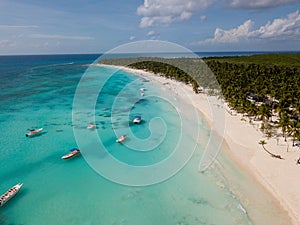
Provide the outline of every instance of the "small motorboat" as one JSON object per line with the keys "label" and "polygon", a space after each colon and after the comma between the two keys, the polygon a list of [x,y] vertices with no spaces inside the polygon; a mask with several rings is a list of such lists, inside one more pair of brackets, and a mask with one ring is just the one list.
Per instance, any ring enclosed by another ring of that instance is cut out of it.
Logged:
{"label": "small motorboat", "polygon": [[43,128],[38,128],[40,129],[31,129],[26,135],[26,137],[30,137],[35,136],[38,134],[40,134],[43,130]]}
{"label": "small motorboat", "polygon": [[96,128],[94,127],[96,127],[94,123],[91,122],[87,127],[87,129],[92,130]]}
{"label": "small motorboat", "polygon": [[134,125],[135,124],[137,124],[141,123],[142,119],[141,116],[135,116],[133,120]]}
{"label": "small motorboat", "polygon": [[23,184],[24,183],[21,183],[17,184],[8,190],[5,194],[1,195],[0,200],[0,206],[2,206],[18,193],[21,188]]}
{"label": "small motorboat", "polygon": [[76,148],[74,148],[69,151],[71,152],[67,154],[63,156],[62,155],[62,159],[68,159],[73,157],[79,154],[80,154],[80,150]]}
{"label": "small motorboat", "polygon": [[124,141],[125,139],[126,141],[127,136],[125,135],[123,135],[119,137],[116,141],[118,143],[120,143]]}
{"label": "small motorboat", "polygon": [[146,90],[146,88],[140,88],[140,92],[141,90],[142,92]]}
{"label": "small motorboat", "polygon": [[144,96],[145,95],[143,91],[141,94],[141,96]]}

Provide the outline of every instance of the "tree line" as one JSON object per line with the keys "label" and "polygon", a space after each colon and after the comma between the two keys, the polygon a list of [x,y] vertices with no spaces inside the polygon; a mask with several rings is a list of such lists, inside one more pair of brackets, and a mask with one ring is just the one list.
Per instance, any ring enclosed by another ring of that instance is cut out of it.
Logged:
{"label": "tree line", "polygon": [[224,98],[230,107],[238,112],[246,115],[250,118],[250,122],[254,120],[262,120],[261,130],[269,137],[277,135],[276,131],[279,127],[286,141],[288,136],[292,137],[293,143],[300,140],[300,66],[296,59],[300,60],[300,54],[287,55],[285,60],[284,54],[280,55],[266,55],[243,57],[230,57],[195,59],[191,58],[176,58],[172,59],[143,57],[141,58],[105,59],[100,62],[106,64],[129,66],[133,68],[147,70],[165,77],[178,80],[193,86],[193,90],[197,93],[203,89],[208,93],[213,94],[218,94]]}
{"label": "tree line", "polygon": [[300,71],[297,67],[270,65],[263,64],[231,63],[225,61],[221,62],[213,59],[206,59],[206,63],[215,75],[221,87],[224,98],[232,108],[254,119],[259,119],[263,121],[261,128],[268,136],[276,135],[276,128],[280,128],[285,139],[290,135],[293,139],[293,145],[296,140],[300,141],[300,124],[299,120],[300,104]]}

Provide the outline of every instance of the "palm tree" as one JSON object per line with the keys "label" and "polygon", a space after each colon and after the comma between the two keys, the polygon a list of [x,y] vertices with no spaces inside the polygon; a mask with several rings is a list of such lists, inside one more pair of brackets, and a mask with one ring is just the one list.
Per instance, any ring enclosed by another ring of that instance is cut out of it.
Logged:
{"label": "palm tree", "polygon": [[263,149],[269,154],[273,157],[275,158],[282,159],[283,159],[280,155],[276,155],[272,153],[265,148],[266,143],[267,144],[265,140],[262,140],[258,142],[260,143],[258,144],[262,145]]}
{"label": "palm tree", "polygon": [[261,144],[264,149],[266,148],[263,146],[267,144],[268,143],[264,140],[260,140],[259,142],[260,146]]}
{"label": "palm tree", "polygon": [[258,113],[260,114],[262,122],[263,121],[268,120],[272,115],[272,111],[271,113],[272,108],[268,105],[267,104],[263,104],[263,105],[259,107]]}
{"label": "palm tree", "polygon": [[289,119],[288,115],[286,111],[283,111],[280,116],[279,120],[278,127],[281,127],[282,133],[284,137],[284,140],[286,143],[287,139],[287,135],[289,124]]}
{"label": "palm tree", "polygon": [[295,142],[295,141],[300,139],[300,122],[296,120],[291,120],[289,124],[288,131],[288,135],[292,136],[293,139],[291,140],[293,141],[292,146],[294,146]]}

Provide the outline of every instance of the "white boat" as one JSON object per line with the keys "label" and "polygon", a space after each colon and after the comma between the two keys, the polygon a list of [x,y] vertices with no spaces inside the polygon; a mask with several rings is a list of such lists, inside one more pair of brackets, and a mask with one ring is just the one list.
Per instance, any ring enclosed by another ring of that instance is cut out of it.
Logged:
{"label": "white boat", "polygon": [[16,195],[21,188],[23,184],[22,183],[18,183],[20,184],[17,184],[8,190],[5,194],[1,195],[0,200],[0,206],[2,206],[13,197]]}
{"label": "white boat", "polygon": [[140,92],[141,90],[142,92],[146,90],[146,88],[140,88]]}
{"label": "white boat", "polygon": [[77,155],[80,154],[80,150],[76,148],[74,148],[69,151],[71,152],[67,154],[63,156],[62,155],[62,159],[68,159]]}
{"label": "white boat", "polygon": [[141,94],[141,96],[144,96],[145,95],[143,91]]}
{"label": "white boat", "polygon": [[95,129],[95,124],[94,123],[90,123],[87,127],[87,129],[91,129],[89,130]]}
{"label": "white boat", "polygon": [[31,137],[41,133],[43,130],[43,128],[38,128],[40,129],[31,129],[26,135],[26,137]]}
{"label": "white boat", "polygon": [[137,124],[141,123],[142,119],[141,116],[135,116],[133,120],[133,123]]}
{"label": "white boat", "polygon": [[125,139],[126,141],[127,136],[125,135],[123,135],[119,137],[116,141],[118,143],[120,143],[124,141]]}

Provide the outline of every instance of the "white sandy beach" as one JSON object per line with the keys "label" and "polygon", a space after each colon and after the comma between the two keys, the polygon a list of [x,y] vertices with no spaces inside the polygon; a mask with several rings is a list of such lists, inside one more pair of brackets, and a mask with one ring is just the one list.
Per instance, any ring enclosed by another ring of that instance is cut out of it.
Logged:
{"label": "white sandy beach", "polygon": [[[212,113],[222,106],[223,108],[225,123],[226,127],[216,127],[212,129],[217,131],[219,136],[224,136],[225,145],[229,147],[221,149],[229,159],[235,163],[239,169],[244,172],[254,180],[262,185],[274,198],[276,203],[283,211],[285,210],[289,216],[290,221],[286,221],[286,224],[300,225],[300,165],[296,165],[296,161],[299,157],[299,148],[293,147],[291,141],[284,142],[283,138],[280,138],[278,144],[276,139],[267,139],[259,129],[257,124],[252,125],[239,114],[233,113],[219,100],[214,97],[210,97],[204,94],[195,94],[190,86],[174,80],[166,80],[166,78],[141,70],[132,69],[130,68],[117,66],[117,68],[139,75],[146,77],[153,82],[158,83],[171,90],[179,96],[184,92],[185,99],[193,105],[203,114],[205,118],[212,127],[216,124],[216,117]],[[262,147],[259,143],[260,140],[264,140],[268,143],[264,146],[271,152],[282,156],[284,160],[271,157],[268,153],[264,151]],[[287,143],[289,146],[289,150],[287,153]],[[276,220],[276,215],[273,216]]]}

